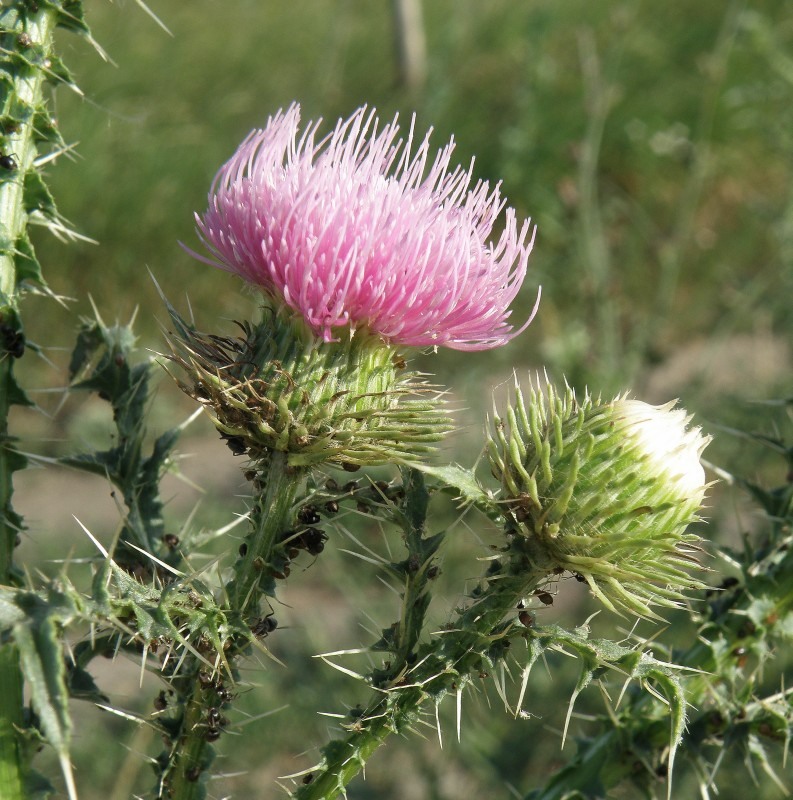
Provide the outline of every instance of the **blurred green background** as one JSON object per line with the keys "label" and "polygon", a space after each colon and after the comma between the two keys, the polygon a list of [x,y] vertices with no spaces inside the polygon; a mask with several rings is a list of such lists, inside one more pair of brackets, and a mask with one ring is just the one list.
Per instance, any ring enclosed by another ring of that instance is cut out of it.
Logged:
{"label": "blurred green background", "polygon": [[[61,211],[95,246],[36,237],[37,251],[52,289],[76,300],[65,309],[39,297],[25,301],[26,329],[57,368],[27,357],[21,364],[25,386],[43,389],[63,384],[64,350],[92,296],[106,321],[129,319],[136,308],[142,347],[163,349],[158,322],[166,317],[147,270],[178,307],[192,306],[199,327],[223,333],[255,312],[256,301],[235,278],[191,259],[177,244],[196,245],[192,214],[203,210],[212,176],[249,130],[296,99],[306,120],[321,116],[331,124],[364,103],[407,123],[415,110],[420,131],[432,126],[438,148],[454,135],[461,164],[476,156],[475,176],[500,181],[510,204],[539,225],[536,246],[514,318],[526,318],[541,283],[544,297],[537,319],[523,336],[499,351],[464,356],[450,351],[417,357],[417,365],[451,388],[464,430],[447,446],[447,457],[471,465],[482,446],[481,429],[493,387],[536,368],[605,395],[628,389],[654,403],[679,397],[712,433],[727,425],[762,425],[750,400],[791,395],[793,250],[793,17],[788,0],[670,2],[561,0],[425,0],[426,80],[410,89],[400,81],[394,42],[394,17],[388,0],[152,0],[151,6],[174,35],[168,36],[131,2],[88,2],[85,9],[95,36],[116,64],[104,63],[86,43],[64,34],[60,52],[86,96],[59,89],[53,104],[65,139],[76,144],[74,157],[48,167],[48,179]],[[364,629],[390,624],[394,606],[373,573],[364,581],[340,542],[292,586],[279,622],[293,625],[272,643],[289,670],[269,665],[239,701],[251,713],[262,713],[289,697],[290,709],[242,729],[247,736],[226,739],[223,769],[237,774],[210,787],[216,796],[261,797],[273,795],[272,778],[308,765],[328,726],[315,710],[335,711],[358,702],[352,682],[309,657],[316,652],[357,646],[370,638]],[[537,675],[535,719],[515,721],[483,700],[467,714],[460,745],[450,721],[443,752],[432,738],[395,741],[350,791],[351,798],[453,798],[463,791],[488,799],[523,795],[561,761],[558,736],[575,670],[560,663]],[[75,758],[85,797],[122,797],[149,780],[137,753],[119,773],[126,747],[155,754],[157,747],[126,722],[82,709]],[[206,488],[197,524],[221,524],[245,506],[236,464],[203,419],[193,427],[192,476]],[[22,414],[19,420],[58,453],[62,437],[81,443],[101,441],[105,409],[71,400],[55,415],[59,394],[37,394],[53,421]],[[29,536],[29,559],[63,556],[63,541],[80,541],[70,520],[49,523],[36,473],[19,478],[21,497],[56,537]],[[54,515],[75,499],[88,522],[99,527],[115,514],[106,487],[56,487]],[[441,623],[463,578],[478,573],[467,558],[480,547],[462,525],[459,550],[446,549],[447,597],[436,612]],[[721,435],[707,452],[721,466],[779,476],[737,438]],[[153,408],[153,429],[172,423],[190,408],[166,381]],[[544,619],[580,624],[592,609],[565,584],[565,596]],[[720,531],[744,527],[726,496],[716,494]],[[119,703],[137,704],[137,667],[132,665]],[[108,740],[108,724],[119,750],[98,760],[94,749]],[[173,520],[196,500],[174,493]],[[595,691],[581,700],[582,710],[602,708]],[[696,789],[683,775],[679,797],[694,797]],[[376,624],[356,610],[371,607]],[[119,687],[124,668],[112,667]]]}

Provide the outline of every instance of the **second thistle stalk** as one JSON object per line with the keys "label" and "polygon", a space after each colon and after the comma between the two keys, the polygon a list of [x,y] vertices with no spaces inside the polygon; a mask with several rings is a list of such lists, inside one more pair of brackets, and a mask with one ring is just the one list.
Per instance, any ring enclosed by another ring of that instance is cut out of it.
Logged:
{"label": "second thistle stalk", "polygon": [[388,738],[390,734],[404,732],[416,722],[423,707],[429,702],[439,702],[446,694],[460,692],[474,675],[502,660],[509,648],[509,636],[515,625],[514,621],[504,621],[509,612],[546,580],[545,571],[537,570],[515,575],[494,575],[488,580],[480,598],[461,612],[449,629],[420,648],[413,666],[398,679],[378,687],[378,698],[355,723],[349,726],[349,733],[345,738],[334,741],[323,750],[324,760],[310,781],[293,793],[294,800],[331,800],[345,793],[345,787],[365,766],[368,759]]}
{"label": "second thistle stalk", "polygon": [[[33,14],[20,3],[4,3],[0,15],[0,77],[0,112],[3,118],[2,154],[4,159],[0,177],[0,324],[2,328],[2,352],[0,356],[0,585],[13,585],[13,555],[21,523],[12,508],[12,473],[24,464],[24,459],[13,447],[8,427],[8,419],[11,403],[24,401],[13,374],[14,359],[20,355],[24,340],[18,310],[20,264],[31,250],[27,233],[28,213],[25,200],[25,179],[29,170],[31,178],[37,175],[32,167],[37,152],[34,137],[34,111],[39,111],[45,80],[44,63],[50,56],[57,15],[54,8],[44,7]],[[0,793],[9,800],[25,796],[24,782],[27,766],[24,762],[20,733],[26,726],[23,717],[23,680],[16,646],[4,642],[0,648]]]}

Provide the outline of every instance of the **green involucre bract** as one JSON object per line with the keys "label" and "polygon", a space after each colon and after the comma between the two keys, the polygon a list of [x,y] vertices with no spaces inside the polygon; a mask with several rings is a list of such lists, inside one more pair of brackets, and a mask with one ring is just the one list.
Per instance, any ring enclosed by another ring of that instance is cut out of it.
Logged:
{"label": "green involucre bract", "polygon": [[317,340],[303,322],[285,309],[266,308],[259,324],[242,323],[240,338],[222,337],[197,332],[169,308],[177,332],[168,337],[173,351],[171,358],[187,372],[188,382],[179,382],[184,391],[210,410],[216,426],[235,453],[248,455],[252,460],[264,459],[272,451],[287,452],[289,466],[306,467],[323,463],[352,466],[414,461],[433,448],[450,428],[450,420],[443,412],[439,391],[414,372],[406,371],[403,359],[393,347],[376,336],[359,331],[348,341],[327,343]]}

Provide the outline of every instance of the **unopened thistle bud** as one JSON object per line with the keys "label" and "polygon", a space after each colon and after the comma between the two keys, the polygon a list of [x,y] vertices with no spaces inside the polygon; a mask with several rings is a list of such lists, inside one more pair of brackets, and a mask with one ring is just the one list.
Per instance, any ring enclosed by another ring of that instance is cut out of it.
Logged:
{"label": "unopened thistle bud", "polygon": [[686,529],[696,519],[707,485],[699,457],[709,440],[696,428],[687,428],[690,417],[671,403],[659,407],[623,397],[604,403],[587,395],[580,402],[568,386],[561,395],[550,386],[530,389],[526,400],[517,385],[514,404],[507,409],[506,420],[496,416],[488,443],[489,459],[494,476],[501,481],[509,531],[533,566],[550,572],[568,571],[587,583],[594,595],[609,608],[653,617],[652,605],[676,606],[683,597],[683,590],[702,585],[689,574],[698,563],[694,555],[698,538]]}

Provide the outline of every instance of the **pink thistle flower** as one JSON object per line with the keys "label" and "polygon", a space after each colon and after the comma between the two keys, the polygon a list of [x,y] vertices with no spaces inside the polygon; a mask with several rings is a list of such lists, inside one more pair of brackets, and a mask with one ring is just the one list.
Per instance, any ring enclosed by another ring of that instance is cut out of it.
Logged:
{"label": "pink thistle flower", "polygon": [[524,279],[535,234],[528,219],[518,228],[514,209],[506,208],[502,234],[494,244],[487,241],[504,206],[499,189],[479,180],[471,189],[472,168],[450,167],[453,139],[437,154],[430,167],[429,133],[412,155],[413,124],[406,143],[398,137],[397,119],[381,128],[374,112],[361,107],[347,120],[338,122],[333,132],[317,142],[318,120],[298,135],[300,107],[296,104],[270,118],[264,130],[253,130],[214,178],[205,215],[196,215],[198,234],[212,257],[193,256],[256,284],[300,314],[315,333],[332,342],[337,328],[366,328],[393,343],[415,346],[442,345],[461,350],[482,350],[502,345],[523,331],[535,314],[540,296],[528,321],[517,331],[509,324],[510,306]]}

